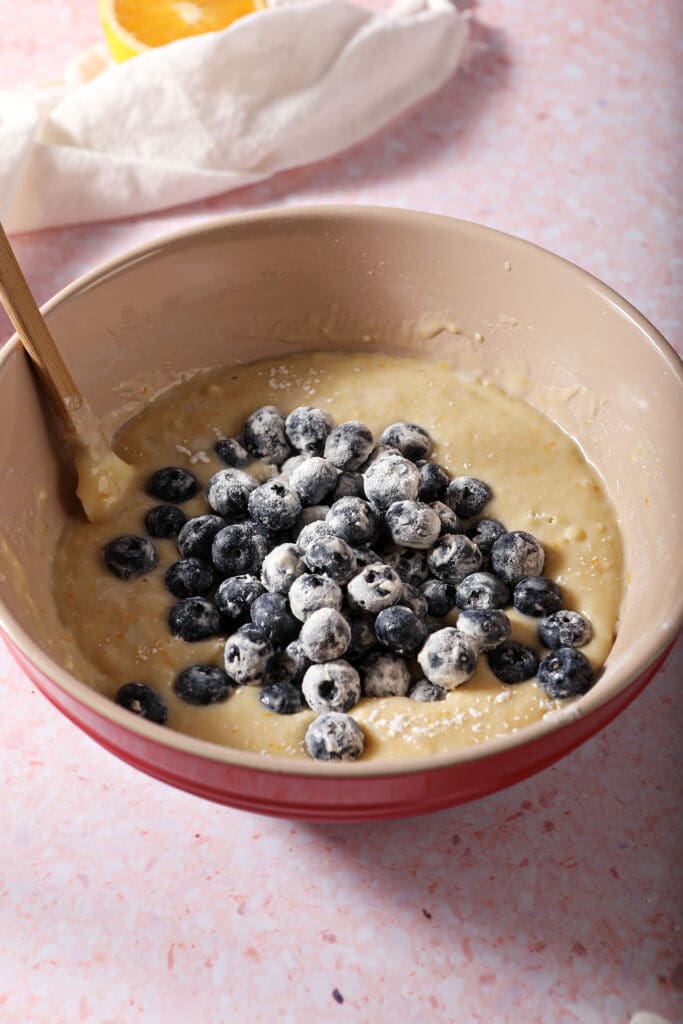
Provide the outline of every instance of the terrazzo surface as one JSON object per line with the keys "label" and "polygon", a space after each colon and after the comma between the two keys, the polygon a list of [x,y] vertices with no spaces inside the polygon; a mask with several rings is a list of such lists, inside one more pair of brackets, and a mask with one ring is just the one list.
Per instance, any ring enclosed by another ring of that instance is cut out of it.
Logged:
{"label": "terrazzo surface", "polygon": [[[665,666],[635,703],[603,732],[557,765],[491,798],[424,818],[362,826],[312,826],[273,820],[214,806],[154,782],[102,750],[56,713],[0,647],[0,1023],[5,1024],[113,1024],[202,1021],[211,1024],[320,1021],[482,1024],[627,1024],[638,1011],[657,1013],[673,1024],[683,1019],[681,758],[683,646],[680,642]],[[529,238],[584,266],[625,295],[681,350],[681,65],[683,61],[683,8],[679,2],[486,0],[470,7],[475,45],[469,64],[442,91],[388,130],[346,154],[216,199],[134,220],[48,231],[12,239],[40,302],[96,264],[170,230],[228,213],[268,206],[337,201],[416,208],[472,219]],[[48,78],[100,35],[94,2],[37,0],[23,4],[0,0],[0,87]],[[8,322],[0,318],[0,339],[10,336]]]}

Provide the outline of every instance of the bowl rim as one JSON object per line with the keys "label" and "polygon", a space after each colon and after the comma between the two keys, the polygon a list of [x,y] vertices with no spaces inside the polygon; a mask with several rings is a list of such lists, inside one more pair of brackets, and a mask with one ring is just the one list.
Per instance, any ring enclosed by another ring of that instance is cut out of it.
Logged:
{"label": "bowl rim", "polygon": [[[528,745],[599,709],[641,677],[674,642],[683,625],[683,587],[676,616],[669,630],[662,630],[617,684],[597,697],[595,688],[559,710],[516,731],[449,752],[430,754],[408,759],[327,763],[250,752],[200,739],[152,723],[130,713],[62,667],[35,642],[0,599],[0,629],[27,659],[68,696],[105,720],[148,741],[202,759],[238,769],[251,769],[268,773],[332,779],[391,776],[431,772],[479,761]],[[442,214],[385,206],[354,204],[319,204],[270,208],[227,215],[195,223],[129,249],[75,279],[40,307],[47,317],[56,308],[123,269],[163,251],[258,223],[334,219],[344,222],[358,219],[395,224],[432,222],[435,227],[469,236],[485,236],[492,244],[509,246],[510,253],[526,251],[540,254],[628,318],[667,364],[683,389],[683,361],[658,330],[636,308],[610,286],[576,264],[529,241],[491,227]],[[0,349],[0,367],[22,347],[15,332]]]}

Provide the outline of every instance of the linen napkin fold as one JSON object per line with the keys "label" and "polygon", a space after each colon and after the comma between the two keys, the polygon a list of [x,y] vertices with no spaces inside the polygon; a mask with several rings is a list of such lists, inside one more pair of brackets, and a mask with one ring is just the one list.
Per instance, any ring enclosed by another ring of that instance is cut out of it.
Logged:
{"label": "linen napkin fold", "polygon": [[111,65],[101,46],[88,51],[59,79],[38,88],[0,92],[0,220],[13,232],[134,215],[204,198],[262,180],[282,170],[324,158],[363,140],[443,84],[456,71],[467,35],[467,19],[446,0],[403,0],[384,13],[373,13],[344,0],[290,0],[237,21],[226,30],[185,39],[144,53],[121,65]]}

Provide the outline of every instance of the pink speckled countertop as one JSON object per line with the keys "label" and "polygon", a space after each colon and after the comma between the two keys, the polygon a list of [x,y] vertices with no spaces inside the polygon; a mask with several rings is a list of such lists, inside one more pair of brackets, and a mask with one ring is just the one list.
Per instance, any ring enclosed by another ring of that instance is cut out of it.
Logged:
{"label": "pink speckled countertop", "polygon": [[[214,806],[156,783],[102,751],[49,706],[1,648],[0,782],[0,1020],[1,1024],[295,1022],[321,1021],[481,1024],[626,1024],[638,1010],[656,1011],[672,1022],[682,1021],[681,885],[674,865],[683,862],[681,791],[683,644],[636,703],[599,736],[551,769],[492,798],[422,819],[358,827],[297,826]],[[397,126],[345,155],[218,199],[131,221],[50,231],[13,239],[28,277],[40,301],[94,265],[160,233],[223,213],[280,204],[344,201],[412,207],[465,217],[527,237],[583,265],[632,300],[681,349],[682,200],[679,167],[682,138],[680,110],[683,10],[679,2],[483,0],[473,10],[480,49],[469,68]],[[99,36],[95,0],[0,0],[0,86],[48,77]],[[11,333],[2,319],[0,339]]]}

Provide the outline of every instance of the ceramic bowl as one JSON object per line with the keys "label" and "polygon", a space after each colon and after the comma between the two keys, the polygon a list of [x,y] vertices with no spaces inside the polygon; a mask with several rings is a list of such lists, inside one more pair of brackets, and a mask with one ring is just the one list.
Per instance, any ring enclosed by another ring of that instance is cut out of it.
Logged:
{"label": "ceramic bowl", "polygon": [[673,643],[683,614],[683,465],[679,454],[683,386],[680,361],[657,331],[619,295],[582,270],[526,242],[483,227],[452,219],[389,209],[322,207],[266,212],[212,222],[160,240],[105,265],[66,288],[44,307],[48,322],[76,378],[99,416],[110,420],[124,382],[163,383],[182,371],[314,348],[358,348],[359,341],[383,351],[434,353],[466,373],[481,374],[547,412],[549,395],[554,395],[553,419],[579,443],[600,474],[617,511],[625,549],[626,589],[618,637],[596,686],[567,711],[465,751],[396,763],[319,765],[242,753],[159,728],[116,706],[67,670],[59,643],[61,630],[50,584],[51,558],[64,522],[72,482],[60,466],[35,381],[15,337],[0,355],[0,624],[13,654],[37,686],[65,715],[110,751],[158,779],[213,800],[253,811],[301,819],[349,821],[418,814],[479,797],[529,776],[566,754],[612,720],[653,677]]}

